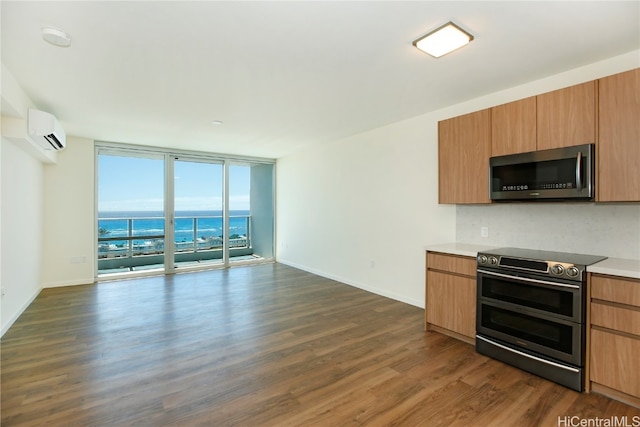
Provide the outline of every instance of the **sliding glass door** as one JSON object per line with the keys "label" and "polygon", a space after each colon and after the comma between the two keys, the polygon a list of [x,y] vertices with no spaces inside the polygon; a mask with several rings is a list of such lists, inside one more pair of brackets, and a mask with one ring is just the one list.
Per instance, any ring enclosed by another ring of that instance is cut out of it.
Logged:
{"label": "sliding glass door", "polygon": [[181,155],[99,147],[97,156],[98,174],[97,179],[98,233],[97,242],[98,274],[103,275],[155,271],[171,272],[273,260],[274,211],[273,194],[273,164],[210,158],[202,155]]}
{"label": "sliding glass door", "polygon": [[180,268],[210,264],[224,264],[224,200],[223,196],[224,164],[219,162],[209,162],[173,157],[174,185],[173,206],[174,240],[174,268]]}
{"label": "sliding glass door", "polygon": [[165,261],[165,252],[164,243],[165,239],[164,182],[164,157],[146,155],[118,154],[107,151],[98,157],[98,177],[97,260],[99,273],[104,274],[162,269]]}

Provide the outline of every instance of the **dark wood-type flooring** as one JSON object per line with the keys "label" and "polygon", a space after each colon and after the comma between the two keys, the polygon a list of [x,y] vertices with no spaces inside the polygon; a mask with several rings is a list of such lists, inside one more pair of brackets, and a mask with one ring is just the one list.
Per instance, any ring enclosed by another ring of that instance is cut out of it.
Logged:
{"label": "dark wood-type flooring", "polygon": [[630,423],[640,415],[639,410],[595,394],[581,394],[475,353],[474,347],[437,333],[423,331],[423,310],[277,263],[255,266],[44,290],[1,340],[1,426],[332,426],[558,426],[560,420],[623,417]]}

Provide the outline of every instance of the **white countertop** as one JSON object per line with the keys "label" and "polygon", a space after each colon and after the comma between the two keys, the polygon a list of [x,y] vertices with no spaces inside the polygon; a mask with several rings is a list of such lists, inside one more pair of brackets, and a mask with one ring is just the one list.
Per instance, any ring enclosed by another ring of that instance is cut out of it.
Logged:
{"label": "white countertop", "polygon": [[[608,258],[604,260],[587,267],[587,272],[640,279],[640,260],[613,258]],[[498,247],[492,246],[462,243],[445,243],[447,244],[430,245],[425,247],[425,251],[431,251],[463,256],[476,257],[478,252],[494,249]]]}
{"label": "white countertop", "polygon": [[478,252],[480,252],[498,248],[495,246],[489,246],[473,244],[459,243],[449,243],[445,244],[431,245],[425,248],[426,251],[440,252],[455,255],[468,256],[476,258]]}
{"label": "white countertop", "polygon": [[636,260],[615,258],[607,258],[607,259],[587,267],[588,272],[632,278],[640,279],[640,260]]}

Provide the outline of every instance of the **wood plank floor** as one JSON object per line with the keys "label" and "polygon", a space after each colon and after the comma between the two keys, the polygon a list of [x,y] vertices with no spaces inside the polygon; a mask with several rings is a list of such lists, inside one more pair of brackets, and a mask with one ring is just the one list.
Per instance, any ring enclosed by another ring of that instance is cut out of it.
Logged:
{"label": "wood plank floor", "polygon": [[423,310],[279,264],[264,265],[44,290],[1,340],[1,426],[371,426],[560,426],[559,419],[627,417],[629,424],[640,415],[639,410],[595,394],[581,394],[475,353],[474,347],[434,332],[423,332]]}

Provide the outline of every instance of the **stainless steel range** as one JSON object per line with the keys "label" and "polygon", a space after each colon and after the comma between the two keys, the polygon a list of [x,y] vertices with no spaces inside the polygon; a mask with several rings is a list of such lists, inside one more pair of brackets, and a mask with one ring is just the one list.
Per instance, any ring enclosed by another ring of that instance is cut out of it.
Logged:
{"label": "stainless steel range", "polygon": [[586,267],[607,257],[513,248],[501,248],[479,253],[477,257],[477,295],[476,348],[478,352],[546,378],[578,391],[584,390],[586,286]]}

